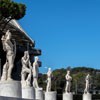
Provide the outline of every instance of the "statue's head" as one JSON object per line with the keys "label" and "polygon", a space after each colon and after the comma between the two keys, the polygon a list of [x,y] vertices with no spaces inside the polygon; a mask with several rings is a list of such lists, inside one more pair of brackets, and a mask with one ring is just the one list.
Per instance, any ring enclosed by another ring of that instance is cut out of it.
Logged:
{"label": "statue's head", "polygon": [[87,76],[89,77],[90,75],[88,72]]}
{"label": "statue's head", "polygon": [[36,55],[35,60],[35,61],[39,61],[39,59]]}
{"label": "statue's head", "polygon": [[70,70],[67,70],[67,74],[70,75]]}
{"label": "statue's head", "polygon": [[25,57],[27,57],[29,53],[27,52],[29,51],[25,51],[24,54]]}
{"label": "statue's head", "polygon": [[51,68],[48,68],[48,71],[51,71]]}

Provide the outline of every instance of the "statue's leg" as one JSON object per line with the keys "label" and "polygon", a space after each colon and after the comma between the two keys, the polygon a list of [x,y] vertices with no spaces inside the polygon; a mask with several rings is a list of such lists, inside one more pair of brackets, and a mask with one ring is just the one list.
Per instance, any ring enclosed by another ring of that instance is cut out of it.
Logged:
{"label": "statue's leg", "polygon": [[86,86],[84,92],[85,93],[87,93],[87,89],[88,89],[87,83],[86,82]]}
{"label": "statue's leg", "polygon": [[49,89],[49,83],[47,83],[46,92],[50,91],[49,90],[48,87]]}
{"label": "statue's leg", "polygon": [[86,83],[86,94],[88,90],[88,85]]}
{"label": "statue's leg", "polygon": [[87,86],[87,91],[89,94],[89,83]]}
{"label": "statue's leg", "polygon": [[39,88],[37,80],[37,78],[34,78],[33,82],[33,86],[36,88]]}
{"label": "statue's leg", "polygon": [[31,85],[31,74],[32,76],[31,71],[29,68],[27,71],[28,74],[29,72],[27,79],[26,78],[27,85]]}
{"label": "statue's leg", "polygon": [[3,81],[7,79],[7,73],[8,63],[6,62],[3,67],[3,73],[2,71],[1,81]]}
{"label": "statue's leg", "polygon": [[37,78],[36,79],[36,87],[39,88]]}
{"label": "statue's leg", "polygon": [[33,79],[33,87],[36,88],[34,78]]}
{"label": "statue's leg", "polygon": [[26,74],[25,69],[22,69],[21,77],[21,81],[22,87],[25,87],[26,85],[26,80],[25,82]]}
{"label": "statue's leg", "polygon": [[85,86],[84,93],[86,93],[86,88]]}
{"label": "statue's leg", "polygon": [[49,81],[49,91],[51,91],[51,85]]}
{"label": "statue's leg", "polygon": [[26,74],[24,70],[22,70],[21,77],[21,81],[25,81]]}
{"label": "statue's leg", "polygon": [[65,91],[66,93],[67,91],[67,84],[66,82]]}
{"label": "statue's leg", "polygon": [[66,85],[65,92],[68,92],[68,83],[66,81]]}
{"label": "statue's leg", "polygon": [[49,79],[48,84],[48,91],[51,91],[51,79]]}
{"label": "statue's leg", "polygon": [[31,79],[31,71],[32,70],[28,69],[25,71],[28,73],[28,77],[27,77],[26,81],[30,81]]}
{"label": "statue's leg", "polygon": [[13,67],[14,67],[14,55],[10,55],[9,57],[8,55],[8,64],[9,62],[8,74],[7,78],[8,80],[12,80],[11,76]]}
{"label": "statue's leg", "polygon": [[68,92],[70,92],[70,89],[71,85],[69,83],[68,88]]}

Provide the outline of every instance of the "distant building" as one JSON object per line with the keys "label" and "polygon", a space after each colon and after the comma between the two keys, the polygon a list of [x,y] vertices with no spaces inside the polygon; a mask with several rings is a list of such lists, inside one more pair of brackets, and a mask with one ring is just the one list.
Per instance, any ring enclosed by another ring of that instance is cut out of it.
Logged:
{"label": "distant building", "polygon": [[[7,24],[4,30],[2,32],[2,27],[3,27],[1,24],[0,29],[0,76],[2,73],[2,68],[4,64],[6,59],[6,55],[4,51],[3,50],[1,39],[2,35],[6,33],[5,32],[9,29],[12,34],[12,39],[15,39],[17,47],[16,55],[15,64],[13,71],[12,76],[15,80],[20,80],[21,76],[21,57],[23,56],[24,52],[24,51],[28,50],[30,55],[30,59],[32,63],[34,60],[34,56],[38,56],[41,55],[41,51],[40,49],[36,49],[35,46],[35,41],[31,39],[25,31],[24,31],[16,20],[12,20],[11,22]],[[4,23],[6,23],[5,21]],[[41,63],[40,64],[41,66]]]}

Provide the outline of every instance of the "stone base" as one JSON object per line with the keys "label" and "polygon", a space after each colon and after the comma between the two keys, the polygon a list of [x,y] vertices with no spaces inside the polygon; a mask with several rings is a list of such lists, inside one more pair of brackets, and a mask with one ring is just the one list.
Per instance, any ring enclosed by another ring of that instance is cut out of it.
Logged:
{"label": "stone base", "polygon": [[44,93],[42,88],[37,88],[39,89],[35,89],[35,99],[42,100],[44,100]]}
{"label": "stone base", "polygon": [[21,82],[15,81],[1,81],[0,84],[0,96],[13,97],[21,98],[22,97],[21,88]]}
{"label": "stone base", "polygon": [[63,93],[63,100],[73,100],[73,94],[71,93]]}
{"label": "stone base", "polygon": [[[26,99],[13,97],[4,97],[0,96],[0,100],[31,100],[31,99]],[[36,100],[37,99],[33,99],[32,100]]]}
{"label": "stone base", "polygon": [[33,87],[23,87],[22,90],[22,98],[29,99],[35,99],[35,91]]}
{"label": "stone base", "polygon": [[83,94],[83,100],[92,100],[92,95],[89,93],[85,94]]}
{"label": "stone base", "polygon": [[56,98],[57,92],[55,91],[51,91],[53,92],[45,92],[45,100],[56,100]]}

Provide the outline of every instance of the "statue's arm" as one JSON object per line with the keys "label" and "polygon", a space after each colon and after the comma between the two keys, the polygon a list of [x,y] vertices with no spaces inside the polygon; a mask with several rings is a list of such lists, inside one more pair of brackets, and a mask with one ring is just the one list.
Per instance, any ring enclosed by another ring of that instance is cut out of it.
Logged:
{"label": "statue's arm", "polygon": [[32,69],[31,62],[29,60],[29,66],[32,71]]}
{"label": "statue's arm", "polygon": [[23,65],[23,63],[26,64],[27,62],[24,58],[23,56],[21,60]]}

